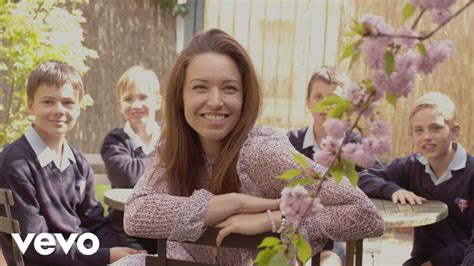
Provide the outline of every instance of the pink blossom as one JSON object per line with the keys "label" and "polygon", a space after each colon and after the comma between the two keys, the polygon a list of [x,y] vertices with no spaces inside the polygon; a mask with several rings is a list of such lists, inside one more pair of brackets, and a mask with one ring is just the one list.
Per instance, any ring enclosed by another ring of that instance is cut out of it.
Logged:
{"label": "pink blossom", "polygon": [[331,164],[335,157],[338,149],[342,143],[342,139],[336,139],[331,136],[326,136],[321,142],[321,149],[316,150],[315,154],[314,155],[314,160],[324,166],[327,167]]}
{"label": "pink blossom", "polygon": [[[405,48],[409,49],[413,47],[413,45],[417,43],[418,41],[417,39],[411,38],[398,38],[398,42]],[[411,30],[410,27],[406,26],[401,27],[403,28],[398,29],[398,34],[407,36],[411,36],[416,37],[420,35],[415,31]]]}
{"label": "pink blossom", "polygon": [[427,48],[426,55],[421,57],[418,64],[418,68],[422,73],[427,74],[432,73],[437,64],[443,61],[452,53],[453,47],[453,43],[447,40],[443,40],[435,43],[428,47]]}
{"label": "pink blossom", "polygon": [[316,151],[314,154],[314,161],[320,164],[325,167],[329,167],[333,160],[334,160],[336,153],[327,151],[325,150],[316,150]]}
{"label": "pink blossom", "polygon": [[415,77],[416,77],[419,59],[419,54],[411,50],[405,53],[398,54],[395,59],[395,70],[389,77],[384,69],[380,69],[373,71],[371,78],[372,82],[377,89],[377,91],[386,92],[390,92],[398,96],[398,97],[405,96],[405,97],[409,95],[413,89],[413,81]]}
{"label": "pink blossom", "polygon": [[380,155],[387,152],[391,150],[392,146],[391,145],[391,140],[387,137],[382,137],[384,138],[379,138],[379,141],[377,149],[374,151],[379,155]]}
{"label": "pink blossom", "polygon": [[326,120],[323,125],[324,128],[326,132],[329,136],[331,136],[336,139],[340,139],[343,138],[345,133],[348,129],[348,124],[338,119],[334,119],[332,118],[327,120]]}
{"label": "pink blossom", "polygon": [[389,132],[389,127],[388,123],[378,120],[374,120],[376,121],[371,122],[370,126],[370,130],[371,134],[378,138],[385,137]]}
{"label": "pink blossom", "polygon": [[352,103],[353,105],[358,106],[364,103],[364,101],[366,94],[363,88],[357,84],[352,82],[344,86],[343,97]]}
{"label": "pink blossom", "polygon": [[366,106],[362,106],[355,110],[355,111],[357,114],[362,113],[362,116],[366,118],[367,118],[371,117],[374,113],[379,103],[380,102],[372,102],[368,107]]}
{"label": "pink blossom", "polygon": [[452,15],[451,11],[449,10],[432,9],[431,14],[432,22],[437,24],[441,24],[448,20]]}
{"label": "pink blossom", "polygon": [[385,60],[384,58],[386,50],[387,45],[388,45],[392,42],[389,38],[383,37],[365,37],[360,47],[361,51],[366,55],[366,61],[369,68],[374,69],[378,69],[383,68],[385,64]]}
{"label": "pink blossom", "polygon": [[430,9],[434,7],[435,5],[435,0],[410,0],[411,3],[421,8],[422,9]]}
{"label": "pink blossom", "polygon": [[374,36],[380,33],[381,34],[385,34],[392,35],[394,32],[394,28],[389,24],[384,21],[383,17],[378,16],[371,14],[365,14],[361,17],[360,21],[363,25],[370,28],[370,35]]}
{"label": "pink blossom", "polygon": [[434,0],[434,8],[441,10],[450,8],[456,1],[457,0]]}
{"label": "pink blossom", "polygon": [[286,187],[282,190],[281,195],[282,195],[281,199],[280,208],[285,215],[289,223],[296,224],[300,222],[304,217],[311,216],[315,214],[324,208],[320,201],[319,197],[314,200],[310,196],[308,192],[302,185],[297,185],[292,188]]}
{"label": "pink blossom", "polygon": [[376,158],[374,153],[370,151],[365,150],[362,144],[358,143],[349,143],[345,145],[344,145],[342,149],[342,157],[344,158],[352,161],[358,165],[366,168],[372,166],[375,162]]}

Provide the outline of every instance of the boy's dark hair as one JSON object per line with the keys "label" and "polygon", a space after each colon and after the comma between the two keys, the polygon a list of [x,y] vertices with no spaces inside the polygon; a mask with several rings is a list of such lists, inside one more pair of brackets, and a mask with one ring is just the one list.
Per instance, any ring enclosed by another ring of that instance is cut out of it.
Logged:
{"label": "boy's dark hair", "polygon": [[55,60],[50,60],[52,61],[47,61],[37,66],[28,77],[27,86],[27,98],[33,100],[37,89],[40,85],[44,85],[52,87],[61,87],[68,82],[72,85],[75,91],[79,93],[79,99],[81,100],[84,94],[84,90],[82,80],[77,70],[71,66],[63,62]]}

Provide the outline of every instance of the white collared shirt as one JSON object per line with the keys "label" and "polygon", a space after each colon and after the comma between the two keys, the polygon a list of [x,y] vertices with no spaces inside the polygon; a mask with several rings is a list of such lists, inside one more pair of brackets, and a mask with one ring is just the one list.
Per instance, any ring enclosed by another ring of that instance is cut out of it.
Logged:
{"label": "white collared shirt", "polygon": [[307,149],[305,148],[312,147],[313,149],[313,154],[315,154],[317,150],[321,149],[320,148],[315,139],[315,136],[313,128],[313,126],[315,125],[311,124],[306,132],[303,140],[303,144],[302,149]]}
{"label": "white collared shirt", "polygon": [[58,154],[47,145],[39,135],[31,123],[27,130],[24,134],[26,139],[33,149],[42,168],[53,162],[54,166],[62,172],[72,163],[76,162],[74,155],[70,147],[65,140],[63,144],[62,155]]}
{"label": "white collared shirt", "polygon": [[151,154],[155,149],[155,148],[160,136],[160,128],[156,122],[155,121],[151,127],[152,129],[152,133],[150,142],[147,146],[143,141],[135,132],[128,121],[124,125],[123,129],[124,131],[129,137],[130,138],[133,151],[141,147],[143,152],[147,155]]}
{"label": "white collared shirt", "polygon": [[456,149],[456,151],[453,159],[450,163],[447,168],[442,175],[438,178],[435,174],[430,166],[426,157],[420,154],[417,155],[416,158],[421,164],[425,165],[425,173],[429,174],[434,184],[437,185],[447,181],[452,178],[452,171],[460,170],[466,167],[467,157],[467,151],[463,148],[461,144],[457,143],[453,144]]}

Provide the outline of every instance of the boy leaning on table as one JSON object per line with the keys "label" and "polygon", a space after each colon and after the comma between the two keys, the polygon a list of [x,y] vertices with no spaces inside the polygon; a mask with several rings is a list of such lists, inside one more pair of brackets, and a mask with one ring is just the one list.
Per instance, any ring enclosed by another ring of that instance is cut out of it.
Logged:
{"label": "boy leaning on table", "polygon": [[474,216],[471,210],[472,191],[474,179],[474,159],[461,145],[455,141],[459,135],[460,127],[455,118],[455,106],[452,100],[444,94],[437,92],[430,92],[418,98],[411,109],[409,118],[410,126],[410,135],[416,148],[417,152],[407,157],[396,159],[383,168],[375,169],[367,169],[360,173],[359,186],[369,197],[389,199],[395,202],[414,204],[421,204],[427,200],[436,200],[444,202],[448,207],[449,214],[447,218],[435,224],[414,228],[414,240],[411,258],[402,265],[456,265],[461,263],[471,234],[471,226]]}
{"label": "boy leaning on table", "polygon": [[[103,209],[95,195],[92,170],[81,152],[68,144],[66,140],[67,133],[73,128],[80,113],[79,103],[84,93],[82,81],[77,71],[67,64],[57,61],[48,61],[37,66],[29,76],[27,86],[27,111],[35,117],[35,122],[31,124],[22,137],[5,147],[0,157],[0,187],[9,189],[13,192],[14,206],[12,210],[12,217],[19,221],[22,241],[26,239],[28,233],[60,233],[66,240],[74,233],[80,234],[91,233],[99,238],[100,247],[93,255],[84,255],[76,241],[71,248],[67,253],[57,242],[52,253],[48,255],[38,254],[32,241],[24,255],[25,265],[105,265],[121,258],[140,251],[124,246],[108,221],[103,215]],[[0,241],[5,258],[9,265],[15,263],[12,254],[12,237],[7,234],[0,234]],[[94,245],[91,241],[84,241],[86,247]]]}

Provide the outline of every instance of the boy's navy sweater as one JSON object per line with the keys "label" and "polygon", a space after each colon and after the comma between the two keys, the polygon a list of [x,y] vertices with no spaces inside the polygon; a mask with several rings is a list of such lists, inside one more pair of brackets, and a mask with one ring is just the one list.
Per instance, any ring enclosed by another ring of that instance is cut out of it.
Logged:
{"label": "boy's navy sweater", "polygon": [[[105,138],[101,148],[101,155],[106,167],[108,177],[111,182],[113,188],[133,188],[140,177],[144,174],[146,167],[150,165],[155,153],[153,152],[146,156],[141,147],[133,150],[130,137],[124,132],[123,128],[117,128],[110,131]],[[123,232],[123,212],[115,209],[109,208],[109,217],[115,229]]]}
{"label": "boy's navy sweater", "polygon": [[[9,189],[13,192],[14,204],[12,211],[13,218],[19,221],[22,240],[29,233],[62,233],[66,240],[72,232],[80,234],[90,232],[96,235],[100,242],[100,248],[95,254],[87,256],[80,253],[75,242],[66,256],[58,243],[52,254],[45,256],[37,253],[32,242],[24,255],[25,265],[105,265],[109,263],[110,255],[109,247],[124,246],[107,219],[103,215],[103,208],[97,200],[94,189],[92,170],[83,155],[71,146],[76,162],[71,164],[62,172],[51,163],[42,168],[33,149],[23,134],[21,138],[7,146],[0,156],[0,187]],[[14,264],[12,253],[12,237],[7,234],[0,234],[1,245],[8,264]]]}
{"label": "boy's navy sweater", "polygon": [[[391,199],[392,194],[399,189],[403,188],[429,200],[436,200],[444,202],[448,207],[448,217],[438,223],[414,228],[414,241],[411,261],[420,263],[430,260],[433,265],[456,265],[461,263],[471,235],[472,222],[474,218],[474,212],[471,206],[474,193],[474,158],[467,153],[466,165],[462,170],[452,171],[452,178],[435,186],[429,174],[425,173],[425,166],[417,160],[417,154],[413,154],[407,157],[397,159],[384,168],[366,170],[360,173],[359,186],[369,197]],[[465,200],[464,204],[460,204],[460,200]]]}

